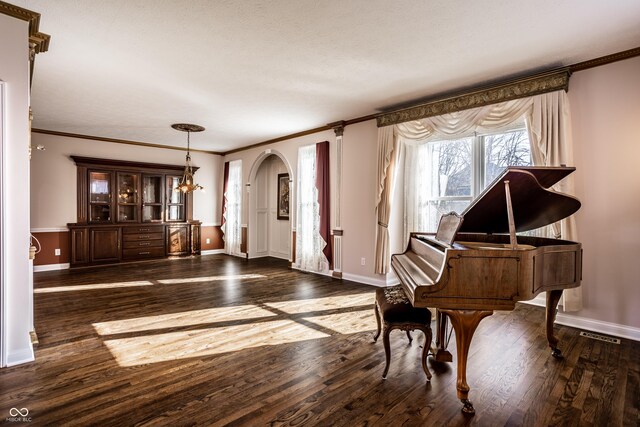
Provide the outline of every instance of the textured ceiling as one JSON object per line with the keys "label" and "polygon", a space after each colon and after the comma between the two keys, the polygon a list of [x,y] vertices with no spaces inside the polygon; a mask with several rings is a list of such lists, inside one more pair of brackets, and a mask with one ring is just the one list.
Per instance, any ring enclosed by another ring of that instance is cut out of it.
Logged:
{"label": "textured ceiling", "polygon": [[525,73],[574,63],[640,46],[640,1],[636,0],[541,0],[441,1],[413,0],[279,0],[251,1],[229,0],[120,0],[98,1],[74,0],[8,0],[13,3],[42,14],[39,30],[52,36],[49,52],[37,56],[32,92],[35,128],[160,144],[184,146],[185,136],[170,128],[171,123],[188,122],[204,125],[206,131],[192,136],[192,148],[222,152],[337,121],[368,115],[389,107],[455,89]]}

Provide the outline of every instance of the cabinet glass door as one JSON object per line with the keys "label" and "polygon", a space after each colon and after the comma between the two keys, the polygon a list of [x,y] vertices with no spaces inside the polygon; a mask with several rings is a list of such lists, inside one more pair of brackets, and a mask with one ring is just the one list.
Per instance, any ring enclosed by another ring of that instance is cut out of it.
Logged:
{"label": "cabinet glass door", "polygon": [[92,172],[89,173],[89,202],[90,206],[89,219],[90,222],[106,222],[111,221],[111,190],[112,174],[109,172]]}
{"label": "cabinet glass door", "polygon": [[186,195],[180,191],[173,190],[179,185],[182,176],[167,176],[166,182],[167,184],[166,188],[167,202],[167,210],[166,221],[185,221],[185,203]]}
{"label": "cabinet glass door", "polygon": [[143,222],[162,221],[162,196],[163,192],[162,185],[162,176],[143,175],[143,201],[142,218]]}
{"label": "cabinet glass door", "polygon": [[130,173],[118,173],[117,178],[117,183],[118,222],[137,222],[138,220],[139,203],[138,190],[138,185],[139,175]]}

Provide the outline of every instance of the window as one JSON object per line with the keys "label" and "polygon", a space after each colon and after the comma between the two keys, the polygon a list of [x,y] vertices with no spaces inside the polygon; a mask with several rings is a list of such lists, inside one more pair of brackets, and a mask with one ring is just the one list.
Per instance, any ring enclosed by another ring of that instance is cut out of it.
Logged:
{"label": "window", "polygon": [[531,165],[530,145],[526,129],[521,126],[517,128],[503,130],[497,133],[479,135],[451,140],[442,140],[418,144],[414,152],[407,152],[407,161],[409,165],[407,171],[410,175],[406,177],[409,191],[415,194],[407,195],[408,211],[413,209],[414,217],[412,231],[436,231],[440,216],[451,211],[461,213],[476,196],[508,166],[524,166]]}
{"label": "window", "polygon": [[242,191],[242,160],[229,161],[229,173],[228,177],[227,190],[224,195],[226,199],[226,207],[225,220],[223,228],[225,243],[225,249],[227,254],[237,255],[241,255],[241,213]]}
{"label": "window", "polygon": [[300,147],[298,151],[297,208],[296,249],[296,262],[299,269],[316,272],[328,269],[328,262],[322,251],[325,244],[320,234],[320,210],[318,202],[318,191],[316,187],[316,144]]}

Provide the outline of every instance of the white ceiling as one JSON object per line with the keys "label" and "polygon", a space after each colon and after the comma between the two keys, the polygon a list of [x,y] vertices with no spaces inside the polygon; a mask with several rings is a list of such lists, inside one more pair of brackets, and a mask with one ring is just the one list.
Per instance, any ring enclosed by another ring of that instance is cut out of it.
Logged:
{"label": "white ceiling", "polygon": [[640,46],[640,0],[502,0],[480,1],[456,0],[243,0],[101,0],[8,0],[13,3],[42,14],[39,30],[52,36],[49,52],[37,55],[32,94],[35,128],[160,144],[185,146],[185,135],[170,128],[171,123],[188,122],[206,126],[206,132],[192,135],[192,148],[222,152],[334,122],[364,116],[401,103],[510,76],[575,63]]}

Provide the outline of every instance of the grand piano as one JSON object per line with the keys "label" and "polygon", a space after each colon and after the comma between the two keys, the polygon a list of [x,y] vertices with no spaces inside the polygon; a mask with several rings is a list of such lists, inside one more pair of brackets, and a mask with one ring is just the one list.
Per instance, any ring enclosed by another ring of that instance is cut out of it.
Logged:
{"label": "grand piano", "polygon": [[554,357],[562,358],[553,329],[557,305],[564,289],[580,286],[582,266],[582,249],[580,243],[565,240],[516,235],[516,233],[535,229],[558,221],[575,213],[581,206],[576,198],[550,190],[552,186],[574,171],[573,167],[507,167],[469,206],[461,215],[450,214],[441,219],[437,233],[411,233],[409,245],[404,253],[391,256],[391,265],[412,304],[417,307],[436,308],[436,340],[432,351],[437,361],[452,361],[452,356],[447,350],[447,319],[451,322],[455,334],[457,355],[457,395],[463,405],[462,412],[473,414],[475,410],[468,398],[470,388],[466,380],[467,357],[474,332],[482,319],[493,314],[493,310],[514,310],[516,302],[530,300],[541,292],[546,292],[546,336]]}

